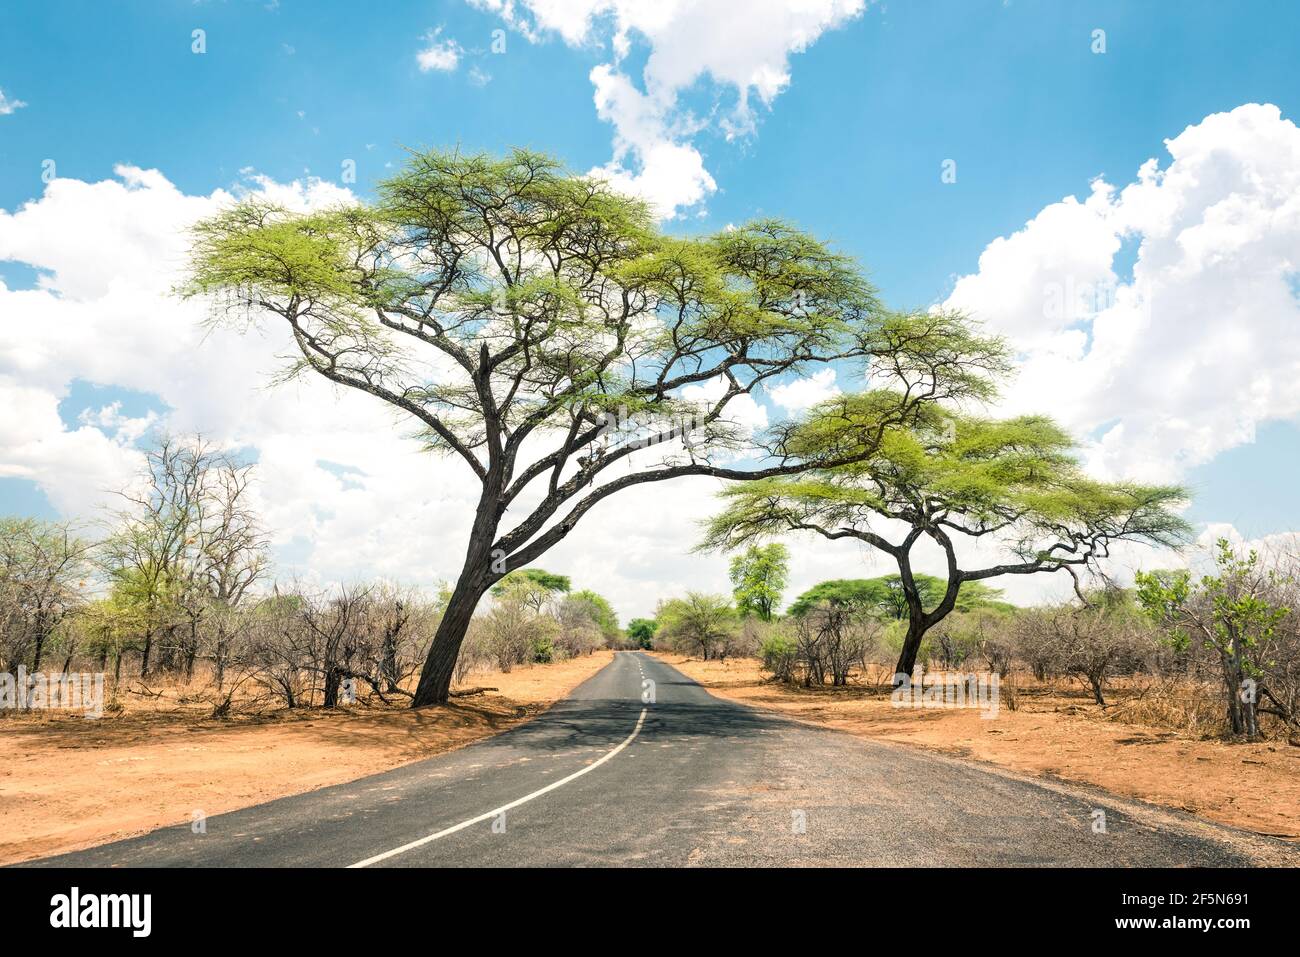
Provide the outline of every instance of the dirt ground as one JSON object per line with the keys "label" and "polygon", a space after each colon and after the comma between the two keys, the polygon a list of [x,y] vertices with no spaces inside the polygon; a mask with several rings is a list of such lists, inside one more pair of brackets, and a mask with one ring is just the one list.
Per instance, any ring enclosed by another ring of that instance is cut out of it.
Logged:
{"label": "dirt ground", "polygon": [[1245,744],[1205,740],[1163,729],[1110,721],[1081,689],[1018,687],[1016,711],[1001,709],[995,719],[983,719],[976,710],[903,709],[891,707],[888,691],[861,687],[805,689],[771,683],[753,658],[706,662],[663,653],[660,657],[717,695],[859,735],[883,739],[987,762],[1025,773],[1099,786],[1114,793],[1194,813],[1213,821],[1300,842],[1300,748],[1280,741]]}
{"label": "dirt ground", "polygon": [[255,718],[220,721],[168,698],[128,702],[125,712],[95,720],[50,712],[7,717],[0,724],[0,865],[73,850],[191,820],[195,810],[210,815],[354,779],[459,747],[510,728],[540,713],[606,665],[614,653],[602,650],[586,657],[511,671],[473,674],[467,685],[495,687],[499,690],[454,700],[448,707],[413,710],[401,706],[281,711]]}

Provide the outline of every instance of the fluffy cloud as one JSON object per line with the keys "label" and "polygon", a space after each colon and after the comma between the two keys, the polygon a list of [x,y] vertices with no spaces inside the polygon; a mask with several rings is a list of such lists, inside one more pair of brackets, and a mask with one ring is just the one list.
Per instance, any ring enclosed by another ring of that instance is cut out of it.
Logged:
{"label": "fluffy cloud", "polygon": [[463,51],[460,45],[454,39],[441,37],[442,28],[440,27],[424,37],[427,46],[417,53],[417,63],[422,72],[438,71],[449,72],[457,70]]}
{"label": "fluffy cloud", "polygon": [[773,401],[791,414],[798,413],[810,408],[818,403],[841,393],[840,389],[836,382],[836,372],[834,368],[827,367],[816,372],[809,376],[780,384],[769,389],[768,394]]}
{"label": "fluffy cloud", "polygon": [[[767,108],[790,81],[790,55],[804,51],[826,31],[837,28],[861,13],[868,0],[754,0],[741,12],[729,0],[469,0],[475,6],[495,13],[533,42],[555,33],[573,47],[609,41],[613,59],[591,70],[597,114],[615,127],[614,154],[610,162],[594,171],[647,198],[666,218],[699,203],[718,188],[690,138],[712,124],[729,138],[753,132],[755,122],[754,99]],[[681,96],[706,77],[718,91],[735,99],[724,107],[716,102],[707,120],[698,120],[680,105]],[[650,47],[638,88],[623,67],[636,37]]]}
{"label": "fluffy cloud", "polygon": [[1,89],[0,92],[0,116],[12,114],[18,109],[28,105],[23,101],[8,97]]}
{"label": "fluffy cloud", "polygon": [[[1206,118],[1166,142],[1169,165],[1147,160],[1123,189],[1098,180],[1083,201],[1071,197],[1045,208],[1014,235],[994,240],[980,257],[978,272],[959,279],[945,305],[966,310],[1007,335],[1023,353],[1018,378],[1003,402],[1007,412],[1050,410],[1085,440],[1091,468],[1101,476],[1173,481],[1225,449],[1252,440],[1260,422],[1300,416],[1300,310],[1296,282],[1300,264],[1300,130],[1273,105],[1250,104]],[[1137,252],[1131,276],[1123,275],[1122,250]]]}

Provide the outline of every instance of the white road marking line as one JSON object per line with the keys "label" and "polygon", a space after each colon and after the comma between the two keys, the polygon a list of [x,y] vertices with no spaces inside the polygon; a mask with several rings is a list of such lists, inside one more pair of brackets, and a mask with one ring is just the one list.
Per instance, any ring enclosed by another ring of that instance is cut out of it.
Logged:
{"label": "white road marking line", "polygon": [[594,770],[627,748],[638,735],[643,725],[648,709],[643,708],[631,733],[619,744],[591,764],[570,775],[514,801],[453,826],[393,849],[352,864],[348,868],[362,868],[399,855],[495,817],[500,814],[517,807],[560,787]]}

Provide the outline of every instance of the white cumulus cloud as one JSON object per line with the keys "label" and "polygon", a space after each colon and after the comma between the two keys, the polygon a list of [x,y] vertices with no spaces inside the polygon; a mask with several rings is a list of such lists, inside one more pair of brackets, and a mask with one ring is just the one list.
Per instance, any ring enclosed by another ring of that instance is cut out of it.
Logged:
{"label": "white cumulus cloud", "polygon": [[438,71],[449,72],[457,70],[463,51],[459,43],[453,39],[441,37],[442,28],[440,27],[428,33],[424,39],[427,45],[417,53],[417,63],[422,72]]}
{"label": "white cumulus cloud", "polygon": [[25,102],[17,99],[8,97],[3,90],[0,90],[0,116],[12,114],[18,109],[27,106]]}
{"label": "white cumulus cloud", "polygon": [[[1122,187],[1096,180],[1084,200],[1069,197],[1042,210],[1014,235],[993,240],[981,255],[977,272],[959,279],[945,305],[966,310],[1008,336],[1022,353],[1017,379],[1003,402],[1008,412],[1049,411],[1086,440],[1091,468],[1100,476],[1172,481],[1227,448],[1252,441],[1260,423],[1300,417],[1300,285],[1300,130],[1273,105],[1249,104],[1207,117],[1167,141],[1168,163],[1152,158]],[[1137,255],[1129,276],[1121,251]]]}
{"label": "white cumulus cloud", "polygon": [[[553,33],[574,48],[609,43],[612,58],[591,71],[597,115],[614,126],[613,158],[593,171],[648,199],[665,218],[706,200],[718,187],[691,138],[712,125],[729,138],[753,132],[756,102],[767,108],[791,80],[790,55],[805,51],[825,32],[843,25],[864,11],[868,0],[753,0],[741,8],[729,0],[469,0],[476,7],[496,13],[534,43]],[[706,78],[729,101],[712,106],[706,119],[698,119],[681,106],[682,95]],[[624,66],[635,40],[650,47],[638,87]]]}
{"label": "white cumulus cloud", "polygon": [[791,414],[802,412],[822,401],[842,393],[836,382],[836,369],[828,367],[816,372],[809,376],[796,379],[775,386],[767,390],[771,400]]}

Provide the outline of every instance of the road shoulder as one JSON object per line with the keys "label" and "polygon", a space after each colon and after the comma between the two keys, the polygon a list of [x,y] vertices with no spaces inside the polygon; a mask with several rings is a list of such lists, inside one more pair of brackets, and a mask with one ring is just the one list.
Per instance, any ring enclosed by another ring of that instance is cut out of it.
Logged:
{"label": "road shoulder", "polygon": [[614,652],[603,651],[555,664],[473,676],[471,684],[493,686],[498,690],[455,701],[447,707],[413,710],[404,707],[295,710],[251,721],[197,720],[189,714],[145,713],[89,721],[79,717],[6,719],[0,739],[0,865],[92,847],[157,829],[347,782],[451,751],[514,728],[540,715],[610,663]]}
{"label": "road shoulder", "polygon": [[1152,728],[1127,725],[1059,711],[1002,711],[995,720],[982,720],[977,712],[948,710],[908,711],[890,708],[887,695],[868,694],[861,689],[829,689],[824,692],[790,689],[765,680],[757,662],[750,659],[702,662],[669,652],[655,655],[718,697],[880,743],[917,749],[1051,787],[1070,787],[1128,802],[1150,814],[1167,814],[1194,825],[1203,821],[1226,826],[1258,851],[1282,847],[1282,859],[1295,863],[1289,851],[1300,834],[1300,749],[1278,742],[1240,745],[1178,737]]}

